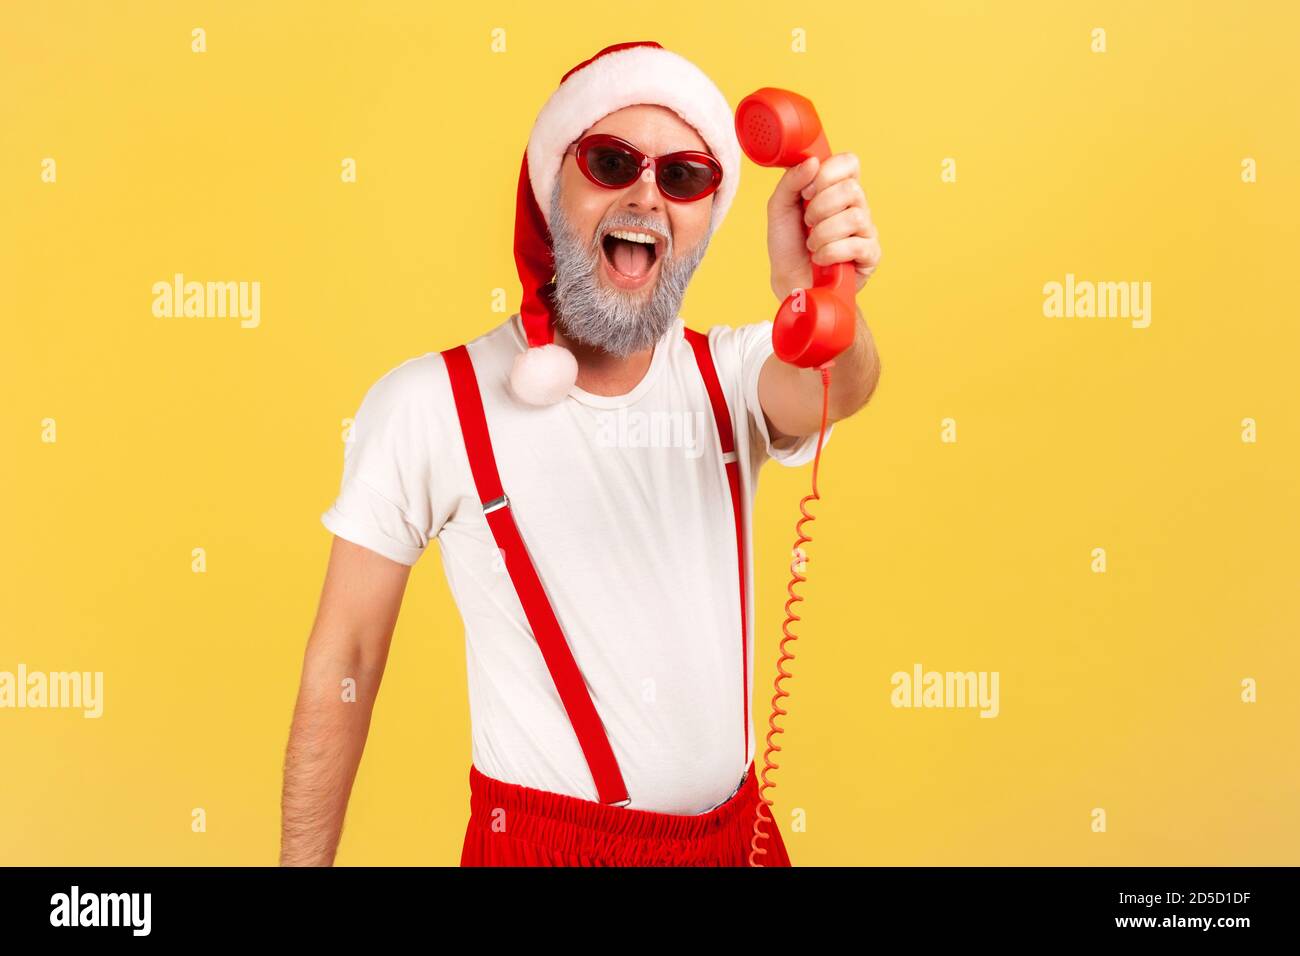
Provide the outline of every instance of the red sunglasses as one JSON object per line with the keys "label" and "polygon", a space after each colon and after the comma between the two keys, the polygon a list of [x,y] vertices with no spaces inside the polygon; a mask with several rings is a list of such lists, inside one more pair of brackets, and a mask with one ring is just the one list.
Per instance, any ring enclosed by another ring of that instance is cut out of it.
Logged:
{"label": "red sunglasses", "polygon": [[719,162],[710,154],[697,151],[679,151],[651,158],[626,141],[608,134],[591,134],[577,142],[576,157],[578,166],[589,181],[604,188],[621,189],[631,185],[648,167],[653,167],[656,183],[661,194],[668,199],[680,202],[692,202],[706,197],[718,188],[723,172]]}

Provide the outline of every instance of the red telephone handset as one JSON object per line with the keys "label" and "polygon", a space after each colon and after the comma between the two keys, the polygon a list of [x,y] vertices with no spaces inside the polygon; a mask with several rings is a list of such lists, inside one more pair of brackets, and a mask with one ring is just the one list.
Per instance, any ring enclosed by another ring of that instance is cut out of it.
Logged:
{"label": "red telephone handset", "polygon": [[[787,646],[799,637],[789,628],[801,618],[791,609],[804,598],[795,591],[795,585],[807,580],[802,571],[807,558],[802,547],[812,539],[804,527],[816,517],[807,509],[810,502],[821,499],[817,489],[818,468],[828,422],[831,361],[853,343],[856,321],[854,264],[845,262],[826,266],[813,265],[813,288],[795,290],[781,304],[773,324],[773,351],[781,360],[804,368],[819,368],[823,387],[821,424],[812,471],[812,492],[800,500],[801,517],[797,523],[781,642],[759,792],[748,864],[763,867],[761,859],[769,853],[766,844],[772,840],[766,825],[776,823],[769,812],[774,802],[764,794],[776,784],[768,779],[769,772],[780,767],[771,758],[782,749],[774,737],[785,732],[776,719],[789,713],[779,703],[790,694],[781,683],[793,675],[784,666],[795,656]],[[766,166],[792,167],[815,155],[823,161],[831,156],[827,139],[811,102],[798,94],[775,88],[763,88],[744,98],[736,110],[735,128],[743,151],[756,163]]]}
{"label": "red telephone handset", "polygon": [[[846,262],[825,266],[813,265],[813,287],[795,291],[784,300],[776,315],[773,328],[773,350],[780,360],[805,368],[821,366],[849,347],[854,339],[856,279],[852,262]],[[736,110],[735,127],[741,147],[749,158],[761,166],[792,167],[815,155],[823,161],[831,156],[827,138],[811,101],[788,90],[767,87],[755,91],[741,101]]]}

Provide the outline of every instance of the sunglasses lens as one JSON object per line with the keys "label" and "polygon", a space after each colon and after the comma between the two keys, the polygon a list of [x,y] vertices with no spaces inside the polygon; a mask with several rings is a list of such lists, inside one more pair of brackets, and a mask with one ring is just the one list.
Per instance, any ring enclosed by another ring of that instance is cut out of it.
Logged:
{"label": "sunglasses lens", "polygon": [[716,183],[717,171],[714,167],[700,161],[685,159],[676,159],[664,164],[658,175],[659,184],[665,193],[673,198],[682,200],[700,197],[710,191]]}
{"label": "sunglasses lens", "polygon": [[624,186],[632,182],[639,175],[640,167],[636,158],[625,150],[614,145],[596,145],[586,151],[586,165],[591,175],[598,181],[608,186]]}

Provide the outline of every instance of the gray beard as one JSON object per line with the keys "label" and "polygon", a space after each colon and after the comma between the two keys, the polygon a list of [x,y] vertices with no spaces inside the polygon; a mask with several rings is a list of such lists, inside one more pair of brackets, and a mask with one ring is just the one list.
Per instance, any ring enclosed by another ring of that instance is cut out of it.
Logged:
{"label": "gray beard", "polygon": [[597,227],[590,243],[584,243],[576,234],[564,214],[560,200],[560,186],[558,181],[551,196],[550,223],[556,279],[553,297],[557,324],[567,338],[623,358],[652,347],[663,337],[679,313],[688,283],[706,251],[712,228],[693,249],[679,257],[673,255],[673,240],[669,234],[658,275],[647,296],[644,289],[628,292],[601,285],[598,275],[603,254],[599,238],[610,228],[650,229],[667,233],[664,221],[623,211],[608,215]]}

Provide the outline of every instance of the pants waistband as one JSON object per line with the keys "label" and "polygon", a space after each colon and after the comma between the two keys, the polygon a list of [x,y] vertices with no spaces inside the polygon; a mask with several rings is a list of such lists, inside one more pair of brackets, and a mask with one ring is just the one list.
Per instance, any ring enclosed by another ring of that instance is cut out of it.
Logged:
{"label": "pants waistband", "polygon": [[704,813],[682,815],[607,805],[567,795],[529,788],[488,777],[471,764],[469,774],[471,793],[471,826],[476,818],[490,827],[493,812],[504,810],[509,829],[517,835],[523,830],[545,829],[552,834],[569,829],[600,832],[621,838],[688,841],[706,839],[736,828],[741,821],[753,819],[759,797],[755,767],[752,761],[739,788],[727,801]]}

